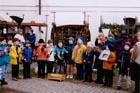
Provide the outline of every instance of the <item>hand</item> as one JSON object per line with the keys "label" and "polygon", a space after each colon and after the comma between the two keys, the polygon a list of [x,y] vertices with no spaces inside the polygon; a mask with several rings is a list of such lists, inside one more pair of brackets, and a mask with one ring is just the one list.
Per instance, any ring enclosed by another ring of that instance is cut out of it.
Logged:
{"label": "hand", "polygon": [[47,58],[50,57],[50,54],[47,54]]}
{"label": "hand", "polygon": [[128,72],[130,69],[131,68],[127,68]]}
{"label": "hand", "polygon": [[42,46],[41,51],[44,51],[44,48]]}
{"label": "hand", "polygon": [[18,58],[20,56],[17,55],[16,57]]}
{"label": "hand", "polygon": [[84,64],[86,61],[87,60],[83,60]]}

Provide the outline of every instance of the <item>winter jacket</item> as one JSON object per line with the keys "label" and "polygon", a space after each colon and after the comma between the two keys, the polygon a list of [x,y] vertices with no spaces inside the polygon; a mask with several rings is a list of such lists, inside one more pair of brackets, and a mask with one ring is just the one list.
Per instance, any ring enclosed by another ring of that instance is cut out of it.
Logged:
{"label": "winter jacket", "polygon": [[38,46],[38,47],[36,50],[35,49],[33,54],[37,56],[37,60],[42,60],[46,61],[47,59],[47,52],[48,52],[47,48],[41,46]]}
{"label": "winter jacket", "polygon": [[[10,51],[9,55],[11,59],[10,64],[15,65],[19,64],[17,63],[19,62],[20,63],[22,59],[22,50],[19,46],[18,49],[18,51],[16,51],[16,46],[12,46],[10,49]],[[17,57],[18,55],[18,59]],[[18,53],[17,54],[17,52],[18,52]]]}
{"label": "winter jacket", "polygon": [[92,64],[93,62],[93,54],[94,56],[93,51],[91,51],[88,53],[84,52],[83,55],[83,60],[87,61],[86,62],[86,64]]}
{"label": "winter jacket", "polygon": [[118,59],[120,52],[124,50],[124,46],[125,42],[129,42],[131,40],[126,36],[119,36],[116,41],[116,42],[115,46],[116,50],[117,62],[118,60]]}
{"label": "winter jacket", "polygon": [[30,41],[32,49],[33,48],[34,50],[35,46],[35,42],[36,38],[35,34],[29,35],[31,34],[27,34],[26,38],[25,39]]}
{"label": "winter jacket", "polygon": [[82,58],[84,51],[85,53],[86,47],[86,46],[82,44],[81,44],[79,48],[79,45],[76,45],[73,50],[72,54],[72,58],[76,64],[83,64],[83,58]]}
{"label": "winter jacket", "polygon": [[48,54],[46,55],[49,55],[47,61],[52,62],[56,61],[55,60],[55,47],[53,46],[49,46],[47,47],[48,51]]}
{"label": "winter jacket", "polygon": [[119,56],[118,64],[119,70],[119,74],[127,75],[128,74],[128,70],[130,63],[131,53],[128,51],[122,51]]}
{"label": "winter jacket", "polygon": [[10,56],[9,58],[8,54],[4,53],[4,51],[6,47],[5,45],[0,45],[1,52],[2,51],[3,51],[2,55],[0,57],[0,66],[7,64],[11,63],[10,62]]}
{"label": "winter jacket", "polygon": [[110,52],[110,53],[109,57],[107,61],[103,61],[103,69],[108,70],[112,70],[113,68],[113,66],[116,62],[116,57],[115,52]]}
{"label": "winter jacket", "polygon": [[69,44],[66,48],[67,52],[68,50],[67,59],[67,63],[74,63],[72,59],[72,53],[74,46],[74,44]]}
{"label": "winter jacket", "polygon": [[55,49],[55,53],[56,63],[60,65],[64,64],[64,61],[66,57],[65,58],[66,53],[66,49],[63,47],[61,48],[57,46]]}
{"label": "winter jacket", "polygon": [[33,51],[31,47],[25,47],[22,52],[23,58],[27,63],[31,63],[31,60],[33,55]]}

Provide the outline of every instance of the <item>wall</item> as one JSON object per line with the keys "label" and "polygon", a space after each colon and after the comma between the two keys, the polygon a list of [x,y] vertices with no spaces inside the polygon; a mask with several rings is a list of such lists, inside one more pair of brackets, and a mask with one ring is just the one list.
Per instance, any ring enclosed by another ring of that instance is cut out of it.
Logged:
{"label": "wall", "polygon": [[[23,0],[0,0],[0,13],[7,13],[10,15],[17,15],[22,17],[23,13],[25,16],[25,20],[23,21],[28,21],[35,20],[39,22],[46,22],[47,20],[48,28],[48,36],[47,34],[48,39],[50,38],[50,34],[52,26],[52,22],[54,22],[54,12],[56,12],[55,15],[55,19],[56,25],[71,24],[83,24],[84,16],[83,12],[86,11],[86,20],[87,22],[88,20],[91,33],[91,40],[94,41],[98,33],[98,28],[100,25],[101,20],[100,19],[102,15],[103,22],[108,23],[112,23],[116,22],[119,24],[124,24],[123,20],[124,16],[129,17],[133,17],[138,16],[136,17],[140,18],[140,9],[139,5],[140,1],[138,0],[129,1],[128,3],[128,0],[104,0],[104,3],[103,0],[73,0],[75,1],[69,0],[59,0],[59,3],[58,0],[42,0],[42,16],[37,16],[38,14],[38,0],[28,0],[28,2],[24,2]],[[41,37],[45,37],[43,33],[41,36]],[[47,19],[46,20],[46,15],[48,15]],[[45,29],[43,29],[44,31],[45,33]]]}

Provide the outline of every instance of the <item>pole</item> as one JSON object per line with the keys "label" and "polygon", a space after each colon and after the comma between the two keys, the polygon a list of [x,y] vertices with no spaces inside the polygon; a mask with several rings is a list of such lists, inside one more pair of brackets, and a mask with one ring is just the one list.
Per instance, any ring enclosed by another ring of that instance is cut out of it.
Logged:
{"label": "pole", "polygon": [[39,15],[41,15],[41,0],[39,0]]}
{"label": "pole", "polygon": [[46,15],[46,26],[47,24],[46,28],[45,41],[46,43],[47,41],[48,29],[48,24],[47,26],[48,20],[48,16],[50,15]]}

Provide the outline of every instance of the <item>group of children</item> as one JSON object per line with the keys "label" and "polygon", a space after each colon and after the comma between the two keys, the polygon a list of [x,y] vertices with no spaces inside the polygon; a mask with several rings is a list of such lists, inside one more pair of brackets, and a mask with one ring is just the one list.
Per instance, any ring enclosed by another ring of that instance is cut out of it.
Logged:
{"label": "group of children", "polygon": [[[38,66],[38,78],[45,78],[45,72],[49,73],[53,73],[51,72],[63,74],[66,73],[66,78],[69,79],[73,79],[74,66],[75,68],[76,66],[76,79],[79,80],[83,80],[84,78],[84,82],[89,82],[93,81],[92,79],[93,65],[94,55],[96,58],[94,59],[98,61],[98,67],[100,67],[100,65],[102,69],[97,69],[97,78],[95,82],[99,83],[104,77],[104,81],[101,82],[106,86],[112,87],[113,83],[113,70],[115,66],[119,68],[119,75],[118,80],[117,89],[121,89],[121,83],[124,76],[128,77],[127,78],[127,88],[130,88],[131,83],[129,75],[130,63],[131,54],[130,51],[131,47],[131,43],[129,42],[125,42],[124,44],[124,48],[121,52],[118,58],[116,58],[115,47],[114,45],[110,43],[106,44],[106,46],[102,46],[102,49],[100,49],[96,46],[95,48],[91,42],[88,42],[87,45],[84,45],[84,38],[80,36],[77,39],[76,45],[74,42],[75,41],[73,37],[69,37],[68,42],[68,44],[65,48],[62,41],[63,40],[59,40],[57,45],[55,47],[52,40],[48,40],[47,44],[47,48],[43,39],[40,39],[33,50],[31,47],[31,43],[27,40],[24,45],[24,46],[23,50],[19,45],[19,41],[20,42],[18,38],[14,38],[13,40],[13,44],[8,52],[7,48],[8,49],[6,45],[6,39],[2,38],[0,38],[0,68],[2,69],[2,72],[0,80],[1,80],[1,84],[8,84],[5,80],[6,71],[7,65],[9,61],[12,66],[12,80],[16,81],[20,79],[19,74],[19,65],[22,61],[23,65],[23,77],[24,79],[31,78],[30,71],[32,60],[34,58],[36,59]],[[109,56],[107,60],[100,60],[99,57],[100,53],[101,55],[102,50],[109,50],[110,52]],[[117,66],[115,65],[117,60]],[[46,65],[47,67],[46,71],[45,71]],[[1,52],[2,49],[3,52]],[[102,45],[97,45],[100,46]]]}

